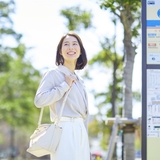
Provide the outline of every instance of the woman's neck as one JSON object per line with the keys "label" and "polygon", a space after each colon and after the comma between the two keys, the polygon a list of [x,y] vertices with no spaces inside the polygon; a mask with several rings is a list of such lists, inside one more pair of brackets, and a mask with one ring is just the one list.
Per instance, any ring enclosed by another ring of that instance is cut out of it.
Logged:
{"label": "woman's neck", "polygon": [[64,62],[64,64],[62,64],[70,70],[70,72],[74,73],[75,67],[75,63],[69,62]]}

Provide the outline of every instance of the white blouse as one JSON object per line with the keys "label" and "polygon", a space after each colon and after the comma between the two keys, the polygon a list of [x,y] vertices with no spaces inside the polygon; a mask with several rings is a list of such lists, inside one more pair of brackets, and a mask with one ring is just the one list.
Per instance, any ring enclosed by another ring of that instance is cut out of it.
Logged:
{"label": "white blouse", "polygon": [[50,117],[52,122],[56,116],[60,111],[60,107],[62,106],[63,98],[65,94],[69,89],[69,85],[65,82],[65,79],[64,74],[69,75],[75,76],[76,80],[72,85],[71,89],[67,98],[63,111],[62,116],[69,117],[81,117],[85,120],[85,124],[87,128],[88,110],[88,100],[85,88],[83,81],[80,77],[75,74],[71,73],[68,68],[60,64],[57,68],[51,69],[46,72],[42,78],[42,79],[39,86],[35,96],[34,102],[36,106],[36,107],[40,108],[42,107],[49,106],[50,108]]}

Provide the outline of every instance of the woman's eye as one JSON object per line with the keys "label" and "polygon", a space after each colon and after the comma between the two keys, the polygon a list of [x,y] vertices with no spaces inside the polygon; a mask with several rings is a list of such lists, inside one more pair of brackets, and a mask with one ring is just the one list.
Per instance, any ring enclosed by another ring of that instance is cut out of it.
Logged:
{"label": "woman's eye", "polygon": [[65,43],[64,46],[68,45],[69,44]]}

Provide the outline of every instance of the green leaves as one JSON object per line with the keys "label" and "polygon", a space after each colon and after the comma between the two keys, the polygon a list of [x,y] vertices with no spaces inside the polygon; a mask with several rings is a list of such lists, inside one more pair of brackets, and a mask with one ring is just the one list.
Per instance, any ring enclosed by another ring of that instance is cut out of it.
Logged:
{"label": "green leaves", "polygon": [[[130,31],[131,29],[132,35],[133,37],[137,37],[139,34],[138,29],[140,29],[140,18],[141,14],[140,13],[141,5],[141,1],[139,0],[100,0],[99,5],[100,3],[100,8],[106,10],[110,10],[110,12],[117,16],[123,25],[124,26],[124,30],[128,30],[127,29]],[[135,26],[134,24],[135,20],[138,24]]]}
{"label": "green leaves", "polygon": [[[22,35],[15,32],[12,28],[12,22],[10,16],[14,11],[15,5],[14,7],[14,2],[11,0],[8,2],[0,2],[0,25],[1,29],[0,32],[1,36],[0,49],[0,89],[1,93],[0,98],[0,121],[7,123],[12,126],[17,127],[22,127],[26,126],[30,127],[36,124],[38,119],[38,109],[35,107],[33,102],[36,91],[39,84],[40,78],[40,73],[33,67],[31,63],[26,57],[28,49],[25,45],[20,42]],[[3,40],[7,39],[8,37],[12,37],[15,41],[17,45],[13,47],[3,44]],[[36,121],[33,120],[36,118]]]}
{"label": "green leaves", "polygon": [[83,28],[86,29],[90,28],[91,26],[92,28],[92,20],[91,22],[92,16],[91,11],[81,10],[79,6],[75,6],[77,7],[72,7],[66,8],[60,11],[60,14],[65,17],[67,21],[66,25],[69,30],[78,30],[78,31]]}
{"label": "green leaves", "polygon": [[15,59],[13,58],[9,63],[10,68],[6,73],[6,71],[0,74],[0,89],[3,94],[1,95],[0,100],[0,114],[1,120],[6,121],[10,124],[16,126],[18,126],[24,124],[24,122],[29,125],[33,124],[34,114],[35,113],[37,112],[35,107],[33,103],[34,96],[38,85],[38,80],[40,76],[38,71],[34,70],[31,64],[25,62],[25,63],[19,59]]}

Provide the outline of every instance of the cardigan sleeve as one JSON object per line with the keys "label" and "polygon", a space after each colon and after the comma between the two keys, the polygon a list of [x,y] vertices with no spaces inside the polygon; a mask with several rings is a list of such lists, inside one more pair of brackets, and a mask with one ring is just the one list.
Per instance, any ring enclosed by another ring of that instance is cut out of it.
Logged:
{"label": "cardigan sleeve", "polygon": [[54,77],[54,74],[57,74],[52,70],[53,71],[49,71],[45,73],[41,81],[35,96],[34,101],[35,106],[39,108],[46,106],[48,106],[54,103],[62,98],[65,93],[69,88],[69,85],[64,81],[62,81],[57,87],[54,82],[55,80],[56,82],[56,75]]}

